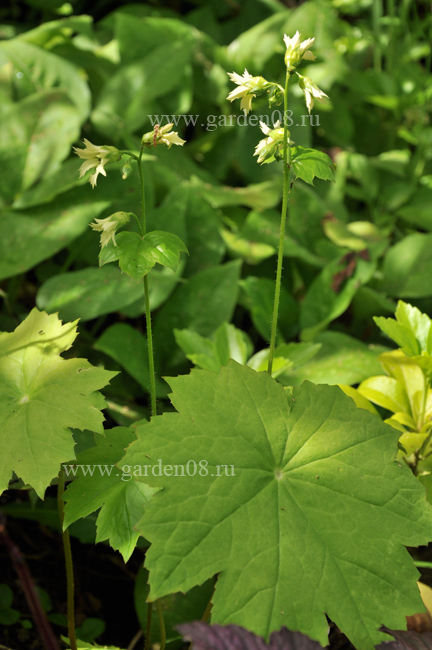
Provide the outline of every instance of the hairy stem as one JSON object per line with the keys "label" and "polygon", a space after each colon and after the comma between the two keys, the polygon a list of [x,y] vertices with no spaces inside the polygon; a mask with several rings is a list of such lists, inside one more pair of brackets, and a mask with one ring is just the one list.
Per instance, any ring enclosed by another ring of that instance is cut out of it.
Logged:
{"label": "hairy stem", "polygon": [[283,160],[283,195],[281,217],[276,279],[270,343],[270,348],[268,364],[268,372],[271,376],[276,341],[277,327],[280,297],[283,261],[283,255],[285,232],[287,213],[288,200],[290,189],[289,175],[290,169],[290,149],[287,124],[288,106],[288,91],[290,74],[287,68],[284,96],[284,137]]}
{"label": "hairy stem", "polygon": [[70,646],[71,650],[77,650],[76,634],[75,627],[74,594],[74,586],[73,565],[69,532],[68,530],[63,531],[64,515],[64,503],[62,497],[65,486],[65,474],[62,467],[59,474],[58,480],[57,499],[58,509],[61,527],[66,570],[67,596],[67,609],[68,631]]}
{"label": "hairy stem", "polygon": [[[156,389],[154,363],[154,359],[153,342],[151,317],[148,282],[148,276],[144,275],[145,308],[147,334],[148,356],[150,384],[151,406],[151,412],[152,416],[155,416],[157,412],[156,399]],[[143,150],[142,146],[138,160],[138,166],[141,189],[141,233],[144,238],[146,232],[146,214],[145,191],[144,181],[142,167],[142,160]]]}

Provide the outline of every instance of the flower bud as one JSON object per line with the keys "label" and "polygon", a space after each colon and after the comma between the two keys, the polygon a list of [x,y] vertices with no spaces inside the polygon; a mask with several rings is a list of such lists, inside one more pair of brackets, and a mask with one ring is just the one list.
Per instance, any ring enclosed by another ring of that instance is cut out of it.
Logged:
{"label": "flower bud", "polygon": [[298,65],[302,59],[314,60],[316,58],[312,52],[306,51],[314,44],[314,38],[308,39],[300,43],[301,34],[297,31],[294,37],[290,38],[286,35],[284,35],[284,40],[287,48],[285,55],[285,63],[289,71],[294,70]]}

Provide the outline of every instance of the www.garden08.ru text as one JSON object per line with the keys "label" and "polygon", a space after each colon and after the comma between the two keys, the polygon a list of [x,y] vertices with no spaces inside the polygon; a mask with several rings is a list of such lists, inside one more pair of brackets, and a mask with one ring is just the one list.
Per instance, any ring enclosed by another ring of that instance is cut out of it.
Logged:
{"label": "www.garden08.ru text", "polygon": [[133,466],[129,465],[123,465],[120,469],[113,465],[62,465],[67,477],[71,476],[75,477],[80,475],[87,476],[114,476],[121,477],[121,480],[128,481],[135,477],[149,477],[153,476],[158,477],[162,476],[175,477],[192,477],[196,476],[229,477],[235,476],[235,469],[234,465],[226,465],[222,464],[209,466],[208,461],[204,460],[197,461],[193,460],[189,460],[183,465],[177,465],[163,464],[162,459],[158,459],[155,464],[137,465]]}

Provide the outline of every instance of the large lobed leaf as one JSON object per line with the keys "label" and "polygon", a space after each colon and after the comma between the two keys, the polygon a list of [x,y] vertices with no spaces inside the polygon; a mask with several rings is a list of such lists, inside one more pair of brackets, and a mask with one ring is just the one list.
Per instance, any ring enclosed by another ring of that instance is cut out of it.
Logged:
{"label": "large lobed leaf", "polygon": [[[403,545],[415,546],[429,542],[432,516],[422,488],[406,466],[395,462],[398,433],[367,411],[360,409],[336,387],[315,386],[306,382],[289,396],[267,373],[258,373],[233,361],[217,374],[202,369],[168,381],[173,389],[172,402],[179,413],[166,413],[137,430],[138,440],[129,447],[123,462],[134,467],[133,473],[152,486],[165,488],[154,496],[137,528],[152,544],[145,560],[150,573],[150,599],[189,589],[219,572],[211,621],[222,624],[235,623],[265,637],[282,626],[308,634],[323,644],[327,643],[327,614],[360,650],[369,650],[384,637],[377,629],[383,623],[397,629],[405,626],[405,616],[423,609],[415,578],[419,575]],[[217,465],[234,466],[234,477]],[[183,466],[173,472],[166,465]]]}
{"label": "large lobed leaf", "polygon": [[42,499],[46,488],[59,471],[60,462],[73,459],[74,440],[68,428],[87,429],[103,434],[103,416],[101,412],[105,405],[104,397],[97,391],[108,383],[117,373],[94,367],[85,359],[63,359],[58,355],[70,348],[76,337],[76,322],[62,324],[56,314],[49,315],[34,308],[29,315],[12,333],[0,333],[0,447],[2,451],[0,458],[0,493],[6,489],[13,472],[33,487]]}

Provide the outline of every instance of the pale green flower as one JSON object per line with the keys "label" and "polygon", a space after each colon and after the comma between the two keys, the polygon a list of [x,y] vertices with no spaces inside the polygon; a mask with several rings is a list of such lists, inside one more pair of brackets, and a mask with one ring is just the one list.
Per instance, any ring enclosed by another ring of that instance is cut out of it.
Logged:
{"label": "pale green flower", "polygon": [[252,100],[256,97],[256,93],[260,93],[272,85],[260,76],[254,77],[245,70],[242,76],[234,72],[228,74],[231,80],[239,86],[229,93],[227,99],[232,102],[236,99],[241,99],[240,108],[245,111],[246,116],[252,108]]}
{"label": "pale green flower", "polygon": [[314,37],[301,42],[301,34],[297,31],[295,35],[291,38],[284,34],[284,41],[287,48],[285,55],[285,63],[289,71],[291,71],[295,69],[302,59],[313,60],[316,58],[314,54],[307,50],[314,44]]}
{"label": "pale green flower", "polygon": [[100,243],[102,248],[108,245],[111,240],[116,247],[115,234],[117,230],[128,222],[130,217],[130,213],[120,211],[120,212],[115,213],[104,219],[95,219],[95,223],[91,223],[90,225],[93,230],[102,232],[101,233]]}
{"label": "pale green flower", "polygon": [[[275,124],[272,130],[268,125],[261,121],[260,122],[260,127],[263,133],[268,136],[259,142],[255,149],[254,155],[258,157],[257,162],[261,164],[273,162],[276,159],[280,158],[283,154],[284,131],[279,121]],[[288,143],[293,145],[293,143],[288,137]]]}
{"label": "pale green flower", "polygon": [[324,103],[328,96],[309,78],[298,73],[296,73],[299,78],[299,85],[303,90],[308,111],[310,113],[314,105],[314,100],[319,102]]}
{"label": "pale green flower", "polygon": [[174,123],[170,123],[161,127],[157,124],[152,131],[145,134],[142,138],[143,145],[147,147],[157,146],[159,144],[163,144],[170,148],[173,144],[183,146],[186,141],[180,138],[177,132],[171,131]]}
{"label": "pale green flower", "polygon": [[88,171],[91,169],[95,169],[95,173],[88,177],[93,189],[96,186],[97,180],[99,174],[106,176],[105,165],[110,162],[114,162],[120,159],[121,155],[119,151],[115,147],[109,146],[100,146],[94,145],[86,139],[84,139],[85,149],[73,148],[76,154],[85,161],[81,166],[79,170],[80,178]]}
{"label": "pale green flower", "polygon": [[160,138],[157,140],[166,145],[170,148],[173,144],[183,146],[186,141],[182,139],[178,136],[178,132],[171,131],[173,125],[172,123],[164,126],[160,128],[158,135],[161,134]]}

